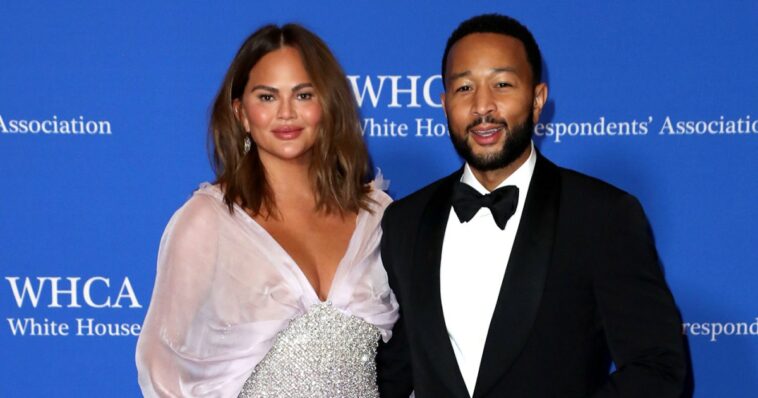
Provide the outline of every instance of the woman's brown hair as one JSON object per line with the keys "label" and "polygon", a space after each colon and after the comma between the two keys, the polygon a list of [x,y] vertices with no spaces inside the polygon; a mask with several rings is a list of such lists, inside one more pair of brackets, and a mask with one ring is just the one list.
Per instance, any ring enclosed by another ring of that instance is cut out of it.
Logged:
{"label": "woman's brown hair", "polygon": [[262,57],[271,52],[286,46],[293,47],[299,51],[306,70],[311,79],[322,109],[322,118],[319,125],[310,168],[312,187],[315,194],[317,211],[334,212],[356,212],[360,209],[368,209],[370,188],[366,184],[370,175],[369,156],[362,138],[357,107],[348,82],[341,67],[324,42],[315,34],[296,24],[287,24],[281,27],[273,25],[264,26],[249,36],[238,51],[227,72],[213,106],[210,122],[209,141],[213,169],[216,175],[216,182],[224,189],[224,201],[232,213],[235,203],[257,215],[275,215],[277,211],[274,195],[267,181],[264,167],[261,162],[254,142],[249,152],[244,153],[244,140],[248,135],[234,113],[233,104],[236,99],[241,100],[251,70]]}

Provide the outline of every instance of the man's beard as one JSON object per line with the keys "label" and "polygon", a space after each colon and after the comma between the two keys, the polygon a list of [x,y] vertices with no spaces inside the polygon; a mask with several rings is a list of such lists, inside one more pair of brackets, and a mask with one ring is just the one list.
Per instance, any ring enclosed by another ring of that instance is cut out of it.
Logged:
{"label": "man's beard", "polygon": [[[452,142],[457,153],[473,168],[480,171],[490,171],[503,168],[514,162],[526,149],[530,144],[533,133],[534,123],[531,116],[531,109],[525,120],[520,124],[509,128],[508,123],[503,119],[497,119],[491,116],[481,117],[475,120],[466,127],[465,134],[460,136],[454,132],[448,119],[448,126]],[[483,155],[476,155],[467,141],[468,134],[474,134],[469,132],[472,128],[484,123],[501,125],[499,126],[504,129],[505,138],[501,148],[495,153]]]}

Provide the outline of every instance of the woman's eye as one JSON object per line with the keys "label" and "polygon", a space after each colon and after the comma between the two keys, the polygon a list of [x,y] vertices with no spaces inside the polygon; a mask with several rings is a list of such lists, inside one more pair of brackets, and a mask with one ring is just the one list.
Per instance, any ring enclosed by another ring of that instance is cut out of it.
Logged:
{"label": "woman's eye", "polygon": [[261,94],[257,97],[262,101],[265,102],[269,102],[274,100],[274,96],[269,94]]}
{"label": "woman's eye", "polygon": [[303,100],[309,100],[313,98],[313,93],[307,92],[303,92],[305,93],[299,93],[298,95],[298,99]]}

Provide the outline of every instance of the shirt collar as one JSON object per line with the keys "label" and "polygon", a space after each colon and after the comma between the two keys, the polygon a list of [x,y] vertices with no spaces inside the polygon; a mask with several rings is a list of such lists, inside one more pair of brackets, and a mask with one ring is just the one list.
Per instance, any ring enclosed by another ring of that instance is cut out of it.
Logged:
{"label": "shirt collar", "polygon": [[[531,151],[529,157],[519,168],[499,184],[496,188],[498,188],[509,185],[515,185],[522,193],[521,197],[524,198],[529,186],[530,181],[534,171],[537,159],[536,152],[533,142],[530,145]],[[460,181],[469,185],[482,194],[486,194],[490,192],[477,180],[470,168],[469,164],[465,163],[464,170]]]}

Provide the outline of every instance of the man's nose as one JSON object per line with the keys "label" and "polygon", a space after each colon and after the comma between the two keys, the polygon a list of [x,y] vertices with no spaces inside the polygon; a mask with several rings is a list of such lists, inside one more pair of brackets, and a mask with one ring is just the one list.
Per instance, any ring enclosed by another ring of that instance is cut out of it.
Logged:
{"label": "man's nose", "polygon": [[473,112],[476,116],[485,116],[495,111],[496,107],[494,101],[493,95],[489,90],[485,89],[481,89],[476,91],[474,95]]}

